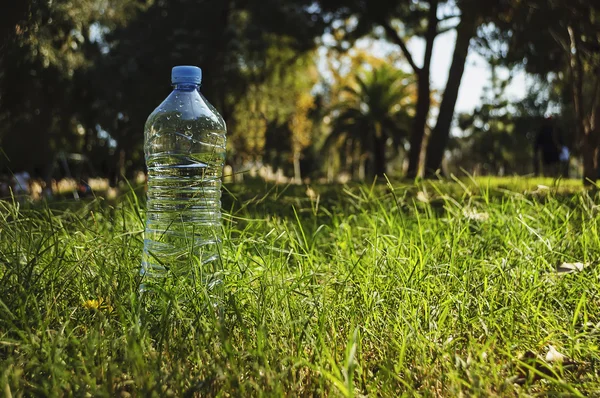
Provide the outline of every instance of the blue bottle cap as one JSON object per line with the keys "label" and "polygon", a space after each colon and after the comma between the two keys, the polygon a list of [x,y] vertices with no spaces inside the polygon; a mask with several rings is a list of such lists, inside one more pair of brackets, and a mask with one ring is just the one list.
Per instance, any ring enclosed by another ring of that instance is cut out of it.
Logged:
{"label": "blue bottle cap", "polygon": [[200,84],[202,79],[202,71],[199,67],[193,66],[183,65],[181,66],[176,66],[172,68],[171,80],[172,84],[187,83]]}

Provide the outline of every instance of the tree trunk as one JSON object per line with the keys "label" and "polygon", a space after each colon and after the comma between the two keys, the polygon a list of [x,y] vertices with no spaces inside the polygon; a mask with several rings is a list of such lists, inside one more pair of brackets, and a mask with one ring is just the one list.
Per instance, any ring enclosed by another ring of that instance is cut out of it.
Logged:
{"label": "tree trunk", "polygon": [[333,156],[329,155],[326,159],[327,164],[326,173],[326,178],[328,183],[330,183],[334,182],[334,177]]}
{"label": "tree trunk", "polygon": [[569,60],[569,66],[570,82],[573,99],[573,103],[577,122],[576,126],[576,130],[580,140],[581,149],[583,160],[583,180],[584,186],[590,186],[595,184],[598,178],[598,163],[600,140],[600,76],[596,76],[594,98],[590,107],[589,115],[586,111],[583,98],[585,71],[581,54],[581,33],[577,26],[570,26],[566,28],[569,35],[570,43],[568,54]]}
{"label": "tree trunk", "polygon": [[300,184],[302,182],[301,177],[300,158],[300,154],[299,152],[295,152],[293,156],[294,177],[294,181],[296,184]]}
{"label": "tree trunk", "polygon": [[434,41],[437,35],[437,29],[438,21],[437,17],[438,1],[431,1],[428,19],[428,28],[425,36],[426,44],[423,65],[417,72],[417,98],[416,111],[413,123],[410,140],[409,161],[407,172],[407,177],[414,178],[418,176],[421,162],[421,155],[427,120],[431,104],[430,75],[430,68]]}
{"label": "tree trunk", "polygon": [[417,84],[417,100],[415,116],[413,122],[412,131],[410,137],[409,162],[407,172],[407,178],[414,178],[418,176],[421,162],[421,154],[427,119],[431,105],[430,94],[430,67],[421,69],[418,75]]}
{"label": "tree trunk", "polygon": [[592,138],[591,132],[582,136],[582,146],[583,168],[583,177],[585,186],[589,186],[594,185],[597,179],[598,169],[597,159],[598,151],[597,144],[595,145],[591,142],[593,137]]}
{"label": "tree trunk", "polygon": [[385,157],[386,143],[386,137],[375,137],[374,142],[373,171],[375,176],[379,177],[383,177],[386,172],[386,161]]}
{"label": "tree trunk", "polygon": [[595,108],[590,116],[589,128],[584,131],[581,142],[582,144],[583,170],[584,186],[591,186],[595,184],[599,176],[600,156],[600,104],[595,104]]}
{"label": "tree trunk", "polygon": [[446,146],[448,141],[459,89],[469,48],[470,41],[475,33],[477,16],[474,12],[463,10],[463,15],[457,29],[457,37],[452,61],[445,90],[444,92],[436,125],[432,132],[427,150],[426,161],[426,176],[433,176],[439,168],[441,164]]}
{"label": "tree trunk", "polygon": [[366,172],[366,160],[365,156],[361,156],[360,158],[358,172],[358,178],[360,181],[364,181],[365,180]]}

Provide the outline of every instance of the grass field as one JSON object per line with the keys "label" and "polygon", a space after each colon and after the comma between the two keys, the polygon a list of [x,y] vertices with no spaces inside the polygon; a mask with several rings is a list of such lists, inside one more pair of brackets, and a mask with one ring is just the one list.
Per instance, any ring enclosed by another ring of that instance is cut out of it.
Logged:
{"label": "grass field", "polygon": [[123,192],[117,201],[97,200],[28,204],[0,201],[0,389],[5,396],[398,396],[482,396],[549,395],[587,396],[600,394],[600,270],[598,266],[600,244],[598,195],[582,190],[580,181],[484,179],[407,185],[401,183],[341,186],[276,186],[260,183],[227,186],[224,202],[223,288],[212,292],[190,281],[173,281],[162,293],[139,300],[138,291],[144,217],[142,191]]}

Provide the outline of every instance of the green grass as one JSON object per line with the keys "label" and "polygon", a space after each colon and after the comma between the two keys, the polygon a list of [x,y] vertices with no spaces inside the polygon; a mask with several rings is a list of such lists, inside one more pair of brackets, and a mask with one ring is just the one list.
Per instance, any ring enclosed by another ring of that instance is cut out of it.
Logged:
{"label": "green grass", "polygon": [[[599,268],[600,240],[597,195],[580,190],[580,182],[507,179],[469,179],[448,183],[315,186],[310,197],[303,186],[231,185],[224,197],[226,239],[223,248],[224,283],[221,290],[211,291],[190,281],[174,281],[160,293],[139,300],[138,293],[143,230],[143,201],[139,191],[126,193],[115,203],[101,200],[30,205],[0,200],[0,390],[7,396],[132,396],[372,396],[547,395],[589,396],[600,391],[600,323]],[[563,262],[590,263],[582,272],[558,274],[555,268]],[[550,344],[569,358],[563,364],[543,361]],[[222,302],[212,306],[215,296]]]}

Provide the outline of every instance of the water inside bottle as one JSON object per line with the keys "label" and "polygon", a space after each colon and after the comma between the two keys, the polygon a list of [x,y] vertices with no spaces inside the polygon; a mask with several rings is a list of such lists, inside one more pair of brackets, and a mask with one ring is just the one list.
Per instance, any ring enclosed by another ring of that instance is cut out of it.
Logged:
{"label": "water inside bottle", "polygon": [[146,160],[148,171],[148,195],[142,273],[149,277],[158,277],[165,276],[169,273],[175,276],[190,276],[193,270],[199,271],[202,279],[208,282],[214,280],[217,269],[215,262],[218,258],[221,238],[221,181],[225,150],[225,140],[223,132],[205,132],[193,134],[194,128],[188,121],[183,132],[176,131],[172,132],[158,131],[151,135],[147,143],[151,149],[147,155]]}

